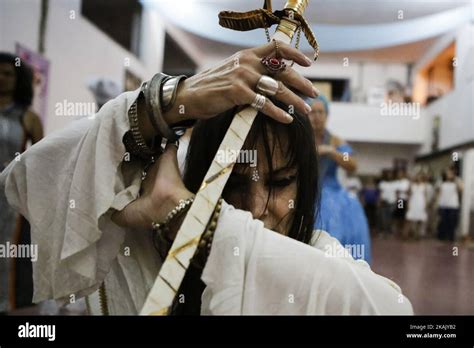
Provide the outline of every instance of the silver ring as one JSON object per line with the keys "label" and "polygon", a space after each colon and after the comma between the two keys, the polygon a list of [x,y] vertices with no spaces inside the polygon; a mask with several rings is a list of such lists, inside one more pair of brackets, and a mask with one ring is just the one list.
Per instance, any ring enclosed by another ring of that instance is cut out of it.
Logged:
{"label": "silver ring", "polygon": [[251,106],[257,110],[259,110],[263,109],[264,106],[266,101],[266,97],[261,94],[257,93],[254,100],[251,105]]}
{"label": "silver ring", "polygon": [[274,96],[277,92],[279,88],[279,83],[274,79],[268,76],[264,75],[262,75],[258,81],[256,88],[258,91],[269,96]]}

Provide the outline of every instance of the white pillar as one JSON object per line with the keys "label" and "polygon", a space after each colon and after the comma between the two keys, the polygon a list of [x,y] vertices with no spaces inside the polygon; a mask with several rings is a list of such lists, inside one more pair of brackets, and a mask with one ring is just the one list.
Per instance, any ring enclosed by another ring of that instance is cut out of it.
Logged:
{"label": "white pillar", "polygon": [[462,172],[462,179],[464,184],[464,188],[462,196],[462,200],[459,231],[461,237],[465,237],[469,234],[470,222],[470,218],[471,210],[474,210],[474,148],[466,150],[463,155]]}

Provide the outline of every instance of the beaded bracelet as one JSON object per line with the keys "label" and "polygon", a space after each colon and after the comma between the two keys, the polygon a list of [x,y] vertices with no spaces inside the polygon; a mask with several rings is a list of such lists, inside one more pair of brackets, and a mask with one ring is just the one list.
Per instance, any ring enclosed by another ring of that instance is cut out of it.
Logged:
{"label": "beaded bracelet", "polygon": [[124,145],[128,152],[135,156],[139,157],[143,159],[149,159],[160,152],[160,147],[152,146],[151,148],[147,146],[146,142],[143,137],[140,131],[138,123],[139,123],[138,118],[137,106],[139,98],[144,97],[140,91],[139,97],[133,103],[130,108],[128,112],[128,116],[130,125],[130,130],[125,133],[123,137],[123,141]]}
{"label": "beaded bracelet", "polygon": [[194,197],[191,197],[185,200],[181,200],[177,206],[170,211],[167,215],[166,219],[161,223],[152,222],[152,228],[153,230],[166,229],[171,221],[175,218],[179,216],[184,210],[186,208],[194,201]]}
{"label": "beaded bracelet", "polygon": [[[202,271],[207,261],[211,248],[215,231],[217,226],[217,222],[220,215],[223,199],[220,198],[204,232],[201,237],[195,254],[190,262],[195,268]],[[153,240],[156,248],[162,260],[165,259],[173,242],[172,240],[168,238],[165,232],[168,232],[161,227],[167,224],[164,223],[159,225],[160,228],[153,228]],[[181,215],[189,207],[185,206],[180,212],[176,212],[172,214],[173,211],[168,214],[168,216],[173,215],[171,219]],[[193,197],[188,200],[194,201],[194,197]]]}
{"label": "beaded bracelet", "polygon": [[181,200],[178,205],[169,212],[166,217],[164,221],[160,223],[152,222],[152,231],[154,238],[155,246],[163,260],[171,247],[173,241],[168,237],[169,229],[169,225],[171,221],[177,218],[183,214],[190,206],[193,201],[194,201],[194,197],[191,197],[185,200]]}

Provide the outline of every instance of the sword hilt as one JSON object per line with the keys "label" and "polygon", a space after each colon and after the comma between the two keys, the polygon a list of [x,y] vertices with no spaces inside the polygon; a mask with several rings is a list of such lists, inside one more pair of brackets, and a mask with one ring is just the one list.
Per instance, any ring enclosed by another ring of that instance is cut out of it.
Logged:
{"label": "sword hilt", "polygon": [[308,0],[288,0],[284,8],[287,13],[288,17],[283,17],[277,27],[274,37],[274,39],[276,35],[280,41],[287,41],[281,39],[281,36],[277,33],[281,33],[288,37],[290,43],[298,28],[298,22],[291,18],[292,14],[290,13],[295,12],[299,14],[299,15],[303,15],[305,9],[308,3]]}

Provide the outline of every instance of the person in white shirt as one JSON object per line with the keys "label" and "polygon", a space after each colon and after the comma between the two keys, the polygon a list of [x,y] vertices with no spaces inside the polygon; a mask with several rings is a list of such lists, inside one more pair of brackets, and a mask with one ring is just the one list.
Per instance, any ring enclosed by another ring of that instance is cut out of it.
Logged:
{"label": "person in white shirt", "polygon": [[379,232],[382,236],[386,236],[387,234],[391,234],[393,230],[393,215],[396,204],[396,192],[397,188],[396,183],[393,179],[393,171],[388,169],[387,169],[382,172],[382,179],[379,183],[378,186],[380,194],[379,199],[380,204],[379,213],[379,219],[380,223]]}
{"label": "person in white shirt", "polygon": [[399,169],[397,172],[397,178],[394,182],[396,189],[396,203],[394,211],[394,227],[397,233],[401,233],[405,228],[405,216],[407,211],[408,193],[410,185],[410,181],[407,177],[406,171],[403,169]]}
{"label": "person in white shirt", "polygon": [[426,173],[423,178],[426,185],[427,191],[427,221],[425,225],[425,229],[422,232],[422,237],[435,236],[437,228],[438,222],[438,215],[436,197],[436,193],[433,175]]}
{"label": "person in white shirt", "polygon": [[418,239],[421,237],[427,217],[427,199],[428,197],[427,186],[423,179],[422,174],[418,173],[409,187],[408,197],[409,197],[406,216],[407,222],[404,228],[403,234],[404,239],[409,238],[412,231],[414,232],[414,238]]}
{"label": "person in white shirt", "polygon": [[443,175],[443,180],[438,189],[438,198],[439,216],[440,218],[438,226],[438,239],[445,240],[454,241],[455,237],[455,232],[458,224],[461,192],[463,188],[462,181],[456,175],[453,168],[448,168]]}

